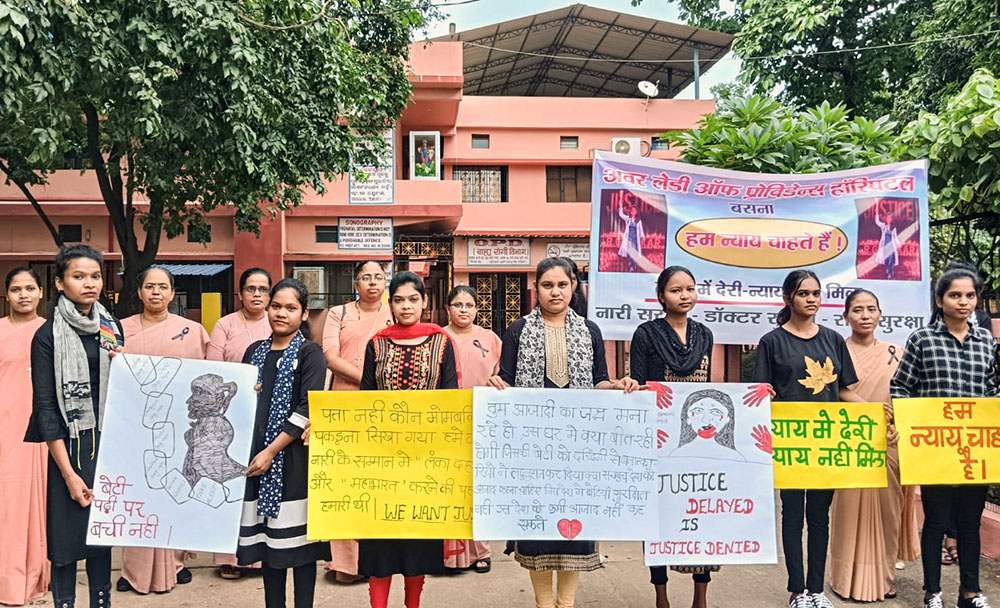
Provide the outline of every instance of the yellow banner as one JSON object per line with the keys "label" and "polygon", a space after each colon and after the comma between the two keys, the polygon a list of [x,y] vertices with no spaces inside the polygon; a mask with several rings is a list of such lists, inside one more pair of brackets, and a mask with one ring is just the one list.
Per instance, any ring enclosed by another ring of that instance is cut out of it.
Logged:
{"label": "yellow banner", "polygon": [[915,398],[893,400],[895,424],[900,436],[899,442],[900,472],[903,485],[927,484],[932,485],[987,484],[1000,482],[1000,398]]}
{"label": "yellow banner", "polygon": [[311,540],[353,539],[468,539],[472,537],[473,490],[472,433],[472,410],[473,394],[471,390],[446,390],[438,391],[326,391],[309,393],[311,424],[307,537]]}
{"label": "yellow banner", "polygon": [[772,402],[772,448],[775,488],[790,489],[878,488],[887,486],[886,459],[886,427],[884,407],[882,403],[848,403]]}

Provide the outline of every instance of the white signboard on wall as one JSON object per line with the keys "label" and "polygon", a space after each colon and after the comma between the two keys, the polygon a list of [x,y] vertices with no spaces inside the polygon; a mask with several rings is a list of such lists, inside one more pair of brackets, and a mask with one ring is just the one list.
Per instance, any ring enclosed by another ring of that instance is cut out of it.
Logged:
{"label": "white signboard on wall", "polygon": [[491,266],[498,267],[521,266],[531,266],[530,238],[494,238],[490,237],[474,238],[470,237],[467,242],[468,247],[467,264],[471,266]]}
{"label": "white signboard on wall", "polygon": [[338,227],[338,249],[343,250],[386,250],[391,251],[393,247],[393,218],[350,218],[340,217]]}
{"label": "white signboard on wall", "polygon": [[550,242],[546,244],[546,257],[566,257],[577,262],[589,263],[590,255],[590,244],[586,242],[575,243],[557,242]]}
{"label": "white signboard on wall", "polygon": [[[380,155],[376,165],[355,165],[352,158],[351,171],[349,175],[349,204],[394,204],[395,145],[395,133],[393,129],[386,129],[382,134],[382,138],[386,147],[384,153]],[[353,174],[356,169],[367,175],[367,181],[356,180]],[[373,147],[368,142],[359,142],[358,149],[368,146]]]}

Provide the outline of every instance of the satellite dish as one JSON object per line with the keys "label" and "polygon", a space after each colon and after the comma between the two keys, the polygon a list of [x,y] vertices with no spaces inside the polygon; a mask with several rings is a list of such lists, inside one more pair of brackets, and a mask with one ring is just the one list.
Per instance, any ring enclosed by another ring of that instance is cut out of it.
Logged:
{"label": "satellite dish", "polygon": [[638,88],[640,92],[644,94],[648,98],[653,97],[657,97],[659,93],[658,84],[658,80],[655,84],[651,82],[647,81],[642,81],[638,83]]}

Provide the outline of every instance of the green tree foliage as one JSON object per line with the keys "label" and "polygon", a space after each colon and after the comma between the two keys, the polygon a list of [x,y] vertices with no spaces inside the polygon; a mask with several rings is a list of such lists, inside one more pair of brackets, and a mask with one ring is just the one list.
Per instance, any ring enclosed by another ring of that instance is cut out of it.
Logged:
{"label": "green tree foliage", "polygon": [[[399,117],[412,91],[404,70],[409,41],[431,10],[428,0],[265,0],[161,0],[154,2],[127,0],[0,0],[0,166],[7,178],[27,187],[40,183],[65,151],[83,151],[112,220],[125,267],[119,313],[134,311],[137,273],[155,261],[162,233],[172,239],[214,208],[233,207],[238,229],[256,231],[262,216],[297,205],[306,186],[323,192],[323,180],[345,174],[357,140],[377,140],[376,133]],[[362,153],[361,162],[374,162],[375,151]],[[135,202],[140,194],[149,205]]]}
{"label": "green tree foliage", "polygon": [[816,107],[799,110],[763,96],[748,96],[719,100],[716,114],[705,115],[695,129],[665,134],[673,144],[685,147],[683,162],[705,166],[766,173],[810,173],[862,167],[886,162],[894,139],[894,124],[886,116],[875,120],[851,116],[843,105],[831,106],[825,102]]}
{"label": "green tree foliage", "polygon": [[975,68],[1000,65],[1000,4],[993,0],[755,0],[672,0],[679,6],[681,17],[692,25],[737,34],[732,51],[744,61],[740,79],[761,93],[772,94],[784,102],[813,107],[825,101],[844,105],[858,114],[874,116],[890,113],[897,119],[910,120],[921,110],[935,110],[964,84]]}
{"label": "green tree foliage", "polygon": [[932,257],[941,262],[953,259],[968,261],[980,269],[993,293],[1000,291],[1000,83],[988,70],[978,69],[958,93],[949,99],[939,114],[925,112],[905,127],[893,149],[893,156],[898,159],[929,158],[929,182],[933,215],[944,224],[932,240]]}

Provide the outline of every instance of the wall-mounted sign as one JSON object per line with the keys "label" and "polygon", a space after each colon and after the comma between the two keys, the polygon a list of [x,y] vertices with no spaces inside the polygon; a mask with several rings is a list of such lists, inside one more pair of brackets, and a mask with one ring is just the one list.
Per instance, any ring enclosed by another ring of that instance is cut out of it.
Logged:
{"label": "wall-mounted sign", "polygon": [[521,266],[531,266],[530,238],[472,238],[467,240],[468,247],[467,264],[471,266],[491,266],[498,267]]}
{"label": "wall-mounted sign", "polygon": [[[352,157],[351,171],[349,175],[349,204],[394,204],[395,150],[395,133],[393,129],[385,129],[381,136],[385,146],[383,153],[379,155],[377,165],[355,165]],[[366,149],[374,151],[374,146],[371,142],[363,141],[356,146],[355,150]],[[367,180],[362,181],[354,177],[354,171],[360,171],[367,175]]]}
{"label": "wall-mounted sign", "polygon": [[393,218],[364,218],[340,217],[338,227],[338,249],[343,250],[386,250],[391,251],[393,247]]}
{"label": "wall-mounted sign", "polygon": [[589,263],[590,253],[590,244],[585,242],[579,243],[551,242],[546,244],[546,257],[566,257],[577,262]]}

